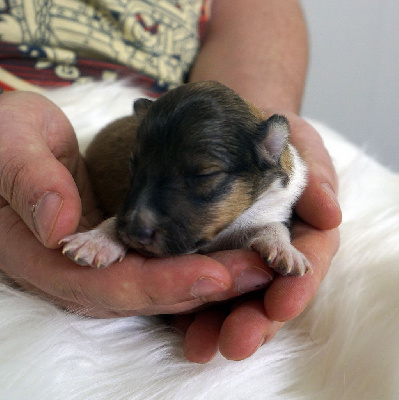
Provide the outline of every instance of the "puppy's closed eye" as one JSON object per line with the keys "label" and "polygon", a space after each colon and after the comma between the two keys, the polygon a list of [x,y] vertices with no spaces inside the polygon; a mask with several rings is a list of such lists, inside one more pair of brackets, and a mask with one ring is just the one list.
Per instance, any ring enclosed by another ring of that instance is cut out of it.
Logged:
{"label": "puppy's closed eye", "polygon": [[194,174],[189,174],[186,178],[195,184],[203,184],[216,183],[223,179],[226,176],[227,172],[220,170],[203,170],[199,172]]}
{"label": "puppy's closed eye", "polygon": [[224,171],[220,170],[215,170],[202,170],[198,173],[190,174],[186,177],[186,181],[189,187],[195,195],[204,200],[208,200],[208,201],[217,196],[220,191],[224,189],[228,177],[228,173]]}

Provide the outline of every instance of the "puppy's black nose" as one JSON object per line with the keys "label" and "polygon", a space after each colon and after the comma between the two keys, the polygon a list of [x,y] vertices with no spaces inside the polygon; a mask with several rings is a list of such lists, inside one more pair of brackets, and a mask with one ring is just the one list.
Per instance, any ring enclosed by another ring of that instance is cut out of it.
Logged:
{"label": "puppy's black nose", "polygon": [[153,243],[155,236],[156,231],[152,228],[147,227],[140,230],[139,231],[139,236],[138,234],[139,239],[139,243],[143,245],[149,245]]}
{"label": "puppy's black nose", "polygon": [[137,242],[142,245],[146,246],[151,245],[154,241],[156,233],[155,229],[151,227],[143,226],[130,227],[128,235],[130,239]]}

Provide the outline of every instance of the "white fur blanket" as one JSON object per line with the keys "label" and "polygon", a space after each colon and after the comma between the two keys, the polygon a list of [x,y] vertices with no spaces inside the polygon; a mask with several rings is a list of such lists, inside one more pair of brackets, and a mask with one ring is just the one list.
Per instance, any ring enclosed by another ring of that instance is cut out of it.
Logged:
{"label": "white fur blanket", "polygon": [[[341,229],[341,247],[326,278],[316,296],[302,315],[284,326],[274,339],[249,359],[239,362],[228,361],[219,356],[207,365],[191,364],[182,357],[182,337],[167,330],[154,319],[140,317],[109,320],[87,319],[66,313],[47,302],[10,288],[0,282],[0,399],[84,399],[208,399],[332,400],[399,399],[399,176],[388,171],[330,129],[315,123],[333,157],[340,179],[340,198],[344,218]],[[83,145],[98,128],[114,118],[131,112],[132,99],[138,92],[115,84],[106,86],[90,85],[83,88],[65,89],[49,94],[64,110],[73,122]]]}

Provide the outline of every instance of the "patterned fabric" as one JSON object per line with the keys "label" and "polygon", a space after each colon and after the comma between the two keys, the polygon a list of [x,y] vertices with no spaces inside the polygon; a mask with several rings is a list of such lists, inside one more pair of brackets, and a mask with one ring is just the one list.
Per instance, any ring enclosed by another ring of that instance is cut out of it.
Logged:
{"label": "patterned fabric", "polygon": [[95,79],[112,80],[130,75],[134,71],[152,79],[160,91],[182,84],[197,53],[200,39],[199,31],[200,23],[207,20],[206,1],[202,0],[8,0],[0,0],[0,86],[6,89],[27,88],[31,85],[47,85],[58,86]]}

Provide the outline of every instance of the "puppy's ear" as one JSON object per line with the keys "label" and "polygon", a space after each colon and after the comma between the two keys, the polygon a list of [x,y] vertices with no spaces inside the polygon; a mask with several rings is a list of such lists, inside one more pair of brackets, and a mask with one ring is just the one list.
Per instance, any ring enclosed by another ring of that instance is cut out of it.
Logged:
{"label": "puppy's ear", "polygon": [[147,112],[149,107],[150,107],[153,102],[152,100],[145,98],[140,98],[136,100],[135,100],[133,104],[133,108],[134,114],[139,115],[143,115]]}
{"label": "puppy's ear", "polygon": [[272,158],[275,162],[279,162],[282,154],[287,146],[290,133],[289,124],[288,120],[284,116],[275,114],[265,121],[261,123],[260,128],[260,132],[262,137],[261,144],[262,150],[265,151],[268,156]]}

